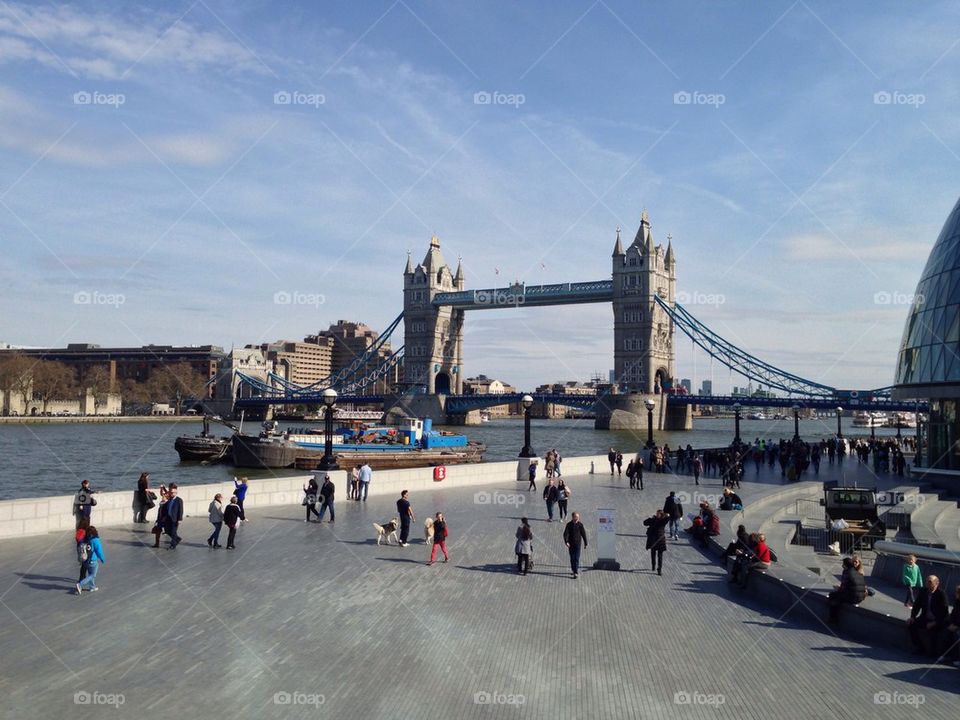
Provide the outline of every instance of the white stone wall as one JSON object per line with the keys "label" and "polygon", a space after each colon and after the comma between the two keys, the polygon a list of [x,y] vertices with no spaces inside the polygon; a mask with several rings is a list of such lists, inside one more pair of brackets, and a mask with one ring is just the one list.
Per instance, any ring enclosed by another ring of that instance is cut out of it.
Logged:
{"label": "white stone wall", "polygon": [[[369,489],[369,496],[399,496],[400,490],[407,489],[413,494],[440,486],[451,487],[501,485],[497,489],[526,488],[526,481],[516,482],[517,461],[502,462],[447,466],[445,479],[438,482],[433,480],[434,468],[416,468],[374,472]],[[72,494],[47,498],[32,498],[0,502],[0,539],[74,530],[73,498]],[[305,474],[281,478],[250,480],[244,509],[253,509],[270,506],[299,505],[303,497],[302,488],[309,476]],[[135,477],[130,490],[96,493],[97,504],[93,509],[92,522],[97,528],[132,524]],[[184,515],[206,517],[209,504],[216,492],[222,493],[226,502],[233,493],[233,483],[229,480],[220,484],[180,485],[177,493],[184,500]],[[592,462],[599,472],[606,466],[606,455],[564,458],[561,467],[564,476],[584,475],[590,471]],[[337,487],[336,496],[338,502],[346,501],[347,471],[336,471],[330,475]],[[155,508],[147,516],[152,521],[157,517]],[[544,478],[542,470],[538,475],[538,481]],[[541,458],[540,468],[546,464]]]}

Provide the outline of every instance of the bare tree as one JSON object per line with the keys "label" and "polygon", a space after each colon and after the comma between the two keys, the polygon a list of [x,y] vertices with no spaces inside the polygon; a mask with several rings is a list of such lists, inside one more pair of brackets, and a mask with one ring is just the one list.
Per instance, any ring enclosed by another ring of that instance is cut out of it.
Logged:
{"label": "bare tree", "polygon": [[76,388],[73,371],[62,363],[43,360],[35,364],[32,369],[32,384],[33,396],[42,402],[42,412],[46,414],[50,400],[62,400],[76,395]]}
{"label": "bare tree", "polygon": [[23,409],[22,414],[27,414],[32,392],[32,375],[31,371],[35,362],[21,353],[12,353],[5,356],[0,362],[0,389],[5,393],[18,394],[22,397]]}
{"label": "bare tree", "polygon": [[83,395],[88,391],[93,395],[94,401],[94,413],[96,414],[100,405],[100,398],[106,393],[112,390],[112,385],[109,371],[106,366],[97,365],[89,368],[84,372],[80,390]]}
{"label": "bare tree", "polygon": [[170,365],[165,365],[157,370],[152,374],[151,381],[156,381],[156,386],[166,401],[173,400],[176,414],[181,415],[185,401],[192,399],[202,399],[206,397],[206,386],[209,379],[188,363],[177,363]]}

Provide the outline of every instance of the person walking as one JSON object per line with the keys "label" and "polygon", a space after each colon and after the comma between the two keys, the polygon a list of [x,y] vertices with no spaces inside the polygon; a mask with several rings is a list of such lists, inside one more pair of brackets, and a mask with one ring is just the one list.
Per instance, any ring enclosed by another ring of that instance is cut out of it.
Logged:
{"label": "person walking", "polygon": [[87,562],[89,554],[89,547],[83,547],[86,543],[87,530],[89,526],[89,520],[86,518],[82,518],[80,524],[75,532],[75,537],[77,556],[80,567],[79,577],[77,583],[82,582],[87,573]]}
{"label": "person walking", "polygon": [[222,547],[219,543],[219,538],[224,518],[222,502],[222,494],[216,493],[208,508],[208,518],[214,529],[211,535],[207,538],[207,543],[210,548],[217,549]]}
{"label": "person walking", "polygon": [[316,516],[320,522],[320,513],[317,511],[316,504],[318,496],[319,486],[316,477],[316,473],[310,477],[308,484],[303,488],[305,495],[303,502],[305,509],[305,522],[309,522],[312,515]]}
{"label": "person walking", "polygon": [[555,469],[554,473],[556,478],[561,478],[561,466],[562,458],[560,452],[555,448],[553,449],[555,465]]}
{"label": "person walking", "polygon": [[554,507],[559,498],[558,491],[553,479],[552,478],[548,480],[548,485],[544,488],[543,497],[546,503],[548,518],[548,522],[552,523],[553,521]]}
{"label": "person walking", "polygon": [[366,462],[360,467],[358,479],[359,479],[358,500],[367,501],[369,486],[372,479],[372,470],[368,463]]}
{"label": "person walking", "polygon": [[416,521],[415,516],[408,498],[408,490],[402,490],[401,495],[396,504],[401,527],[399,539],[401,547],[405,547],[409,545],[408,541],[411,523]]}
{"label": "person walking", "polygon": [[634,460],[634,478],[635,482],[634,487],[641,490],[643,489],[643,477],[644,463],[641,452],[638,452]]}
{"label": "person walking", "polygon": [[703,470],[703,461],[698,453],[693,459],[692,466],[695,482],[696,485],[699,486],[699,478]]}
{"label": "person walking", "polygon": [[670,491],[669,495],[666,499],[663,507],[663,511],[669,519],[669,537],[674,540],[679,540],[679,533],[681,522],[683,515],[683,508],[681,503],[674,491]]}
{"label": "person walking", "polygon": [[324,482],[320,489],[319,494],[322,501],[318,519],[318,522],[322,522],[323,517],[327,509],[329,509],[330,515],[330,523],[335,522],[335,510],[334,506],[335,486],[328,473],[324,478]]}
{"label": "person walking", "polygon": [[448,562],[449,556],[446,546],[446,539],[448,536],[448,529],[442,512],[437,512],[435,516],[433,529],[434,533],[433,544],[430,559],[426,565],[434,565],[438,546],[444,555],[444,563]]}
{"label": "person walking", "polygon": [[87,556],[86,563],[86,575],[83,580],[76,584],[76,592],[79,596],[84,589],[94,593],[100,589],[95,584],[100,565],[105,564],[105,557],[101,541],[97,529],[91,525],[86,530],[86,536],[82,548],[85,547]]}
{"label": "person walking", "polygon": [[354,500],[359,500],[359,476],[361,467],[358,463],[350,470],[350,484],[348,488],[348,498]]}
{"label": "person walking", "polygon": [[557,487],[558,497],[559,518],[562,522],[567,517],[567,511],[568,501],[572,493],[563,480],[560,480]]}
{"label": "person walking", "polygon": [[238,480],[235,476],[234,480],[235,486],[235,491],[234,495],[237,499],[237,504],[240,510],[240,520],[243,522],[248,522],[245,514],[244,505],[245,498],[248,488],[248,478],[246,477],[241,478]]}
{"label": "person walking", "polygon": [[545,459],[545,468],[546,478],[550,479],[554,477],[555,463],[554,454],[552,449],[547,452]]}
{"label": "person walking", "polygon": [[155,541],[154,548],[159,548],[161,537],[166,528],[166,506],[169,498],[169,494],[167,488],[161,484],[159,488],[159,497],[158,514],[152,532],[155,537]]}
{"label": "person walking", "polygon": [[528,491],[535,490],[537,489],[536,485],[536,481],[537,463],[534,461],[530,461],[528,468],[528,476],[529,480]]}
{"label": "person walking", "polygon": [[573,512],[570,520],[564,529],[563,538],[569,553],[571,566],[572,576],[575,579],[579,577],[579,569],[581,550],[587,547],[587,537],[584,526],[580,521],[580,514],[577,512]]}
{"label": "person walking", "polygon": [[617,451],[615,458],[615,461],[617,472],[618,477],[622,477],[623,456],[621,452]]}
{"label": "person walking", "polygon": [[647,535],[646,548],[650,551],[651,557],[651,570],[656,570],[658,575],[662,575],[663,554],[666,550],[666,541],[664,529],[672,519],[665,513],[663,509],[658,509],[654,515],[644,520],[644,524],[647,528],[646,535]]}
{"label": "person walking", "polygon": [[905,607],[913,607],[917,594],[924,584],[921,571],[916,561],[916,556],[911,554],[906,559],[902,572],[902,582],[906,589],[906,595],[904,603]]}
{"label": "person walking", "polygon": [[168,500],[166,504],[165,517],[165,529],[170,538],[170,542],[169,549],[175,549],[182,539],[178,533],[178,527],[183,518],[183,503],[182,498],[178,497],[178,487],[176,483],[171,483],[168,492]]}
{"label": "person walking", "polygon": [[517,557],[517,572],[525,576],[528,572],[530,567],[530,557],[532,553],[532,548],[533,534],[526,517],[521,518],[521,524],[516,533],[515,553]]}
{"label": "person walking", "polygon": [[237,529],[241,520],[241,510],[238,503],[238,497],[232,496],[229,504],[224,511],[224,522],[228,528],[227,549],[235,549],[235,538]]}
{"label": "person walking", "polygon": [[85,517],[89,523],[92,519],[92,507],[96,505],[96,500],[93,496],[96,491],[91,488],[89,480],[84,479],[75,495],[73,505],[73,512],[76,518],[78,528],[81,518]]}
{"label": "person walking", "polygon": [[612,446],[607,454],[607,458],[610,466],[610,475],[613,476],[614,474],[617,452]]}

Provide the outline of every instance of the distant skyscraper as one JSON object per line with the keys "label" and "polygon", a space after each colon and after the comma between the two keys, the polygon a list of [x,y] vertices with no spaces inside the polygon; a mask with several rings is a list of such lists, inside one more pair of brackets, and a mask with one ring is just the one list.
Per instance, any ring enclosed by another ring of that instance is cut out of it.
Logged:
{"label": "distant skyscraper", "polygon": [[681,379],[680,386],[686,390],[687,394],[692,394],[692,384],[690,379]]}
{"label": "distant skyscraper", "polygon": [[712,380],[703,380],[701,387],[700,394],[705,395],[713,395]]}
{"label": "distant skyscraper", "polygon": [[615,382],[616,378],[616,372],[613,368],[608,371],[609,381],[611,384]]}

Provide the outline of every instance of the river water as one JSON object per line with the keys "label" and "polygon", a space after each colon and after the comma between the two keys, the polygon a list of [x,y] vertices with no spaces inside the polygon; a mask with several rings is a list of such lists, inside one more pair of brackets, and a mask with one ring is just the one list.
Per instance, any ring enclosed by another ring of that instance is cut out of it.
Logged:
{"label": "river water", "polygon": [[[72,494],[82,479],[89,479],[96,490],[133,489],[141,471],[150,472],[153,486],[163,483],[196,484],[228,481],[236,471],[229,465],[204,465],[180,462],[173,445],[177,435],[199,433],[199,422],[136,423],[0,425],[0,499]],[[532,446],[541,455],[554,446],[565,456],[603,454],[613,445],[627,455],[644,445],[646,432],[595,431],[592,420],[532,420]],[[487,444],[486,462],[514,459],[523,443],[523,423],[521,419],[496,419],[478,426],[446,428]],[[668,443],[672,447],[689,444],[696,448],[728,446],[734,436],[732,418],[695,418],[693,431],[654,433],[658,444]],[[793,437],[793,418],[785,420],[741,420],[742,439]],[[835,418],[800,420],[800,434],[805,439],[828,437],[836,430]],[[255,478],[296,474],[291,470],[241,470],[242,474]],[[852,427],[850,418],[843,418],[844,436],[869,435],[869,430]],[[877,428],[877,435],[893,435],[896,431]],[[249,424],[244,430],[251,431],[256,427]]]}

